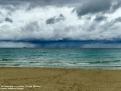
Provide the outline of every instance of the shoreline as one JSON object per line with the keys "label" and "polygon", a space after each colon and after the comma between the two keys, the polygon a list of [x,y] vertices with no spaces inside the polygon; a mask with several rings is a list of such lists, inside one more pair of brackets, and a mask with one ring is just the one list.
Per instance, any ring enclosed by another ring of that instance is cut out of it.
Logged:
{"label": "shoreline", "polygon": [[15,69],[13,68],[18,69],[54,69],[52,70],[56,69],[69,70],[86,70],[84,71],[89,70],[91,71],[92,69],[94,71],[98,70],[102,71],[100,70],[105,71],[119,71],[117,70],[121,71],[121,66],[88,66],[74,67],[45,67],[47,66],[43,67],[27,67],[29,66],[25,67],[21,67],[13,66],[8,67],[4,66],[6,67],[0,67],[0,69],[9,69],[7,68],[11,69]]}
{"label": "shoreline", "polygon": [[[16,67],[0,67],[0,85],[3,86],[37,86],[35,87],[22,87],[24,88],[20,91],[116,91],[121,89],[121,70],[111,70],[93,69],[80,69],[74,68],[69,69],[61,68],[32,68],[20,67],[22,68]],[[11,91],[9,90],[4,90],[7,91]],[[14,91],[18,91],[20,90],[16,90]]]}

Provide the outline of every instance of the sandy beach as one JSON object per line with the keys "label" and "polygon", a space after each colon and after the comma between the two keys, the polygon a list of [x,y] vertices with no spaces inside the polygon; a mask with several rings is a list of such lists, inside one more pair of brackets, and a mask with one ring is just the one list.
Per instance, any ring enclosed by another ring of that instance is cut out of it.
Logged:
{"label": "sandy beach", "polygon": [[77,69],[65,69],[47,68],[0,68],[0,91],[120,91],[121,89],[121,71],[119,70],[97,70],[91,69],[93,70]]}

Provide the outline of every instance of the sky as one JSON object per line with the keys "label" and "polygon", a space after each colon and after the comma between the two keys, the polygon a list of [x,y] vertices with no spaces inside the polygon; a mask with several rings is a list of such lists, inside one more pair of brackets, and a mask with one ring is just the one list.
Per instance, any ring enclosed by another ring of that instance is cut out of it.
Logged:
{"label": "sky", "polygon": [[0,0],[0,46],[1,48],[6,47],[70,47],[68,46],[87,48],[98,48],[96,47],[103,48],[103,47],[110,48],[121,48],[121,0]]}

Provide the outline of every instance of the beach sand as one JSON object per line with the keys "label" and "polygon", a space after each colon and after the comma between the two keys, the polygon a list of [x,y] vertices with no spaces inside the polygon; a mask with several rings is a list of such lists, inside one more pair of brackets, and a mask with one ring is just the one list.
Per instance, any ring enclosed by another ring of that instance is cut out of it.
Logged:
{"label": "beach sand", "polygon": [[83,69],[66,69],[48,68],[0,68],[0,91],[121,91],[121,70],[97,70],[93,69],[89,70]]}

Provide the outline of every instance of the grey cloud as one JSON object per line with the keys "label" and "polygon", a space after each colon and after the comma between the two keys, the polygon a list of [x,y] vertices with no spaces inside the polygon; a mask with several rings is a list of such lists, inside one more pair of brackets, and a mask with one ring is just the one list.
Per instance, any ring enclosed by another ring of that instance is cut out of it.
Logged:
{"label": "grey cloud", "polygon": [[[0,40],[7,40],[7,39],[11,40],[15,40],[24,39],[22,40],[31,39],[38,39],[43,40],[41,39],[52,40],[72,39],[83,40],[101,40],[105,39],[108,40],[116,38],[121,38],[121,36],[120,23],[114,23],[114,20],[120,20],[115,18],[117,18],[120,16],[116,14],[120,14],[120,8],[118,12],[116,12],[116,11],[112,13],[106,15],[107,14],[99,14],[95,12],[93,16],[91,15],[85,16],[80,19],[79,20],[76,14],[71,12],[74,7],[70,7],[66,6],[60,7],[53,6],[47,7],[34,7],[29,10],[27,9],[29,8],[24,5],[20,5],[20,8],[16,8],[15,6],[16,10],[15,11],[11,11],[7,8],[0,7],[0,10],[2,14],[2,21],[4,21],[4,22],[0,24]],[[99,21],[100,20],[101,22],[101,18],[103,21],[105,17],[103,16],[106,16],[108,19],[102,23],[99,23],[92,20],[94,19]],[[6,20],[8,22],[5,22],[5,17],[11,18]],[[9,23],[12,19],[13,23],[11,24]],[[86,18],[91,18],[90,21]],[[8,14],[8,12],[11,12],[11,14]]]}
{"label": "grey cloud", "polygon": [[101,21],[106,20],[106,17],[104,16],[96,16],[94,20],[97,21]]}
{"label": "grey cloud", "polygon": [[8,22],[12,23],[14,21],[8,17],[7,18],[6,16],[5,21]]}
{"label": "grey cloud", "polygon": [[114,0],[87,0],[86,2],[82,3],[83,4],[79,7],[75,8],[74,12],[75,11],[76,11],[78,16],[82,16],[88,14],[92,13],[91,14],[102,12],[107,12],[108,11],[109,12],[112,8],[113,10],[116,9],[121,6],[120,0],[115,0],[115,2],[116,2],[113,6]]}
{"label": "grey cloud", "polygon": [[38,5],[36,4],[41,5],[59,5],[70,4],[77,3],[83,0],[0,0],[0,4],[14,4],[27,3],[35,4]]}
{"label": "grey cloud", "polygon": [[50,19],[46,20],[46,24],[54,24],[55,22],[55,17],[51,17],[53,18],[48,18]]}
{"label": "grey cloud", "polygon": [[121,22],[121,17],[119,17],[114,20],[116,22]]}
{"label": "grey cloud", "polygon": [[[114,26],[114,24],[118,24],[116,23],[121,22],[121,17],[117,17],[119,18],[116,18],[112,20],[109,22],[107,22],[106,26],[105,24],[106,28],[109,28],[110,26],[110,28]],[[117,29],[116,28],[116,30],[117,30]]]}
{"label": "grey cloud", "polygon": [[21,29],[25,31],[28,30],[27,32],[30,33],[28,32],[32,32],[38,29],[39,27],[37,22],[32,22],[28,24],[23,28]]}
{"label": "grey cloud", "polygon": [[121,7],[121,0],[113,0],[115,1],[113,7],[112,6],[113,10],[114,10],[120,7]]}
{"label": "grey cloud", "polygon": [[61,14],[57,17],[53,17],[46,20],[46,24],[53,24],[64,20],[66,18]]}

